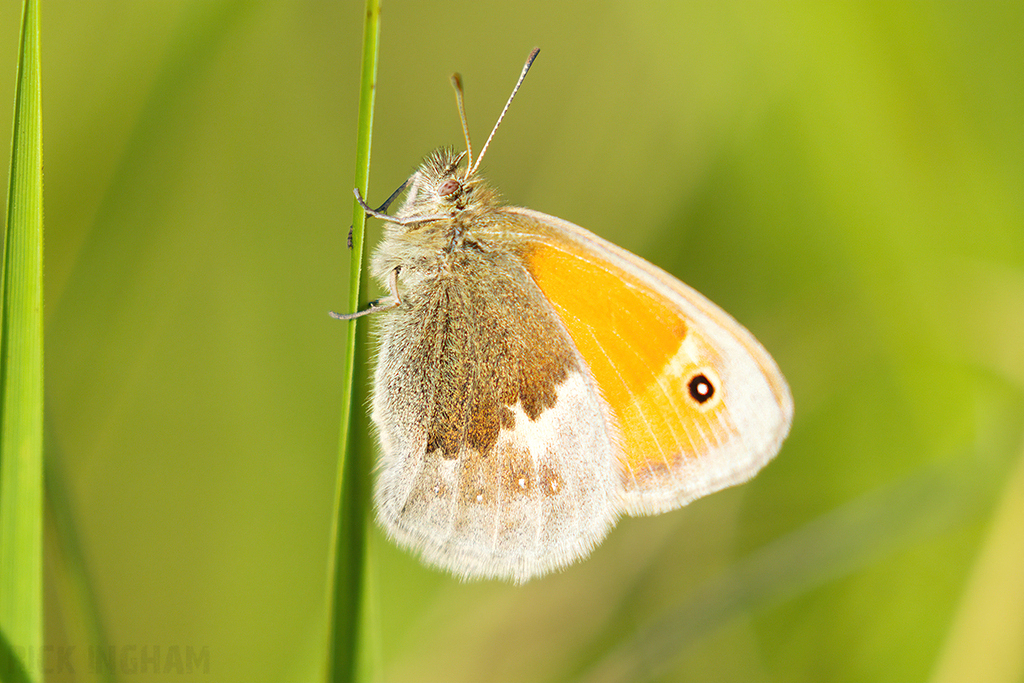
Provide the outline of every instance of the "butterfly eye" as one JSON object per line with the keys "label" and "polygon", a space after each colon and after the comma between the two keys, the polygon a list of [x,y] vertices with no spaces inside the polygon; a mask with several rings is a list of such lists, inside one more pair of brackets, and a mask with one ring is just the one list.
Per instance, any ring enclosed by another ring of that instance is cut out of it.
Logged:
{"label": "butterfly eye", "polygon": [[687,383],[688,391],[691,398],[702,408],[707,408],[711,406],[717,393],[717,378],[713,379],[713,373],[702,371],[693,375]]}
{"label": "butterfly eye", "polygon": [[462,188],[462,184],[456,178],[449,178],[439,185],[437,189],[438,195],[443,199],[448,200],[452,199],[461,194]]}

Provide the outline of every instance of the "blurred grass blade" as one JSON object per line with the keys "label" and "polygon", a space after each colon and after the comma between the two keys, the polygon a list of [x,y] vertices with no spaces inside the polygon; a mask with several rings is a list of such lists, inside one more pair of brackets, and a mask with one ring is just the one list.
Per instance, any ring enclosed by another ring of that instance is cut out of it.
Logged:
{"label": "blurred grass blade", "polygon": [[[370,505],[369,498],[370,456],[365,413],[353,414],[352,405],[364,405],[366,383],[366,325],[353,320],[348,324],[340,420],[338,470],[329,574],[329,609],[327,681],[370,680],[370,659],[362,654],[368,651],[364,624],[368,595],[366,579],[366,516]],[[363,196],[367,196],[378,51],[380,7],[379,0],[367,0],[365,14],[355,182]],[[354,201],[349,298],[349,311],[359,310],[366,287],[362,264],[365,218],[363,212]],[[358,401],[353,391],[361,392]]]}
{"label": "blurred grass blade", "polygon": [[[667,616],[638,628],[632,635],[613,634],[588,649],[587,661],[564,679],[594,683],[655,680],[667,673],[676,657],[698,639],[706,637],[736,617],[806,593],[816,587],[852,573],[920,540],[937,536],[976,518],[992,482],[958,460],[956,466],[924,468],[901,483],[868,494],[816,519],[759,550],[696,589],[688,601],[672,609]],[[630,623],[634,602],[623,603],[619,617],[608,621],[612,624]]]}
{"label": "blurred grass blade", "polygon": [[1006,483],[1004,492],[968,583],[944,647],[940,653],[931,683],[950,683],[969,680],[975,683],[1014,683],[1024,680],[1024,449],[1018,463]]}
{"label": "blurred grass blade", "polygon": [[3,646],[0,656],[0,679],[8,680],[40,680],[38,657],[42,651],[42,451],[43,447],[42,312],[42,223],[41,104],[38,0],[24,0],[14,113],[10,178],[4,239],[0,319],[0,630]]}
{"label": "blurred grass blade", "polygon": [[[59,623],[65,635],[65,643],[80,643],[87,647],[89,652],[109,652],[110,644],[102,621],[96,594],[93,588],[95,584],[88,568],[76,517],[72,509],[71,495],[65,484],[67,480],[59,468],[62,454],[51,434],[54,421],[44,414],[44,439],[47,444],[47,456],[44,463],[45,522],[44,533],[48,546],[45,551],[52,559],[53,570],[47,584],[59,607],[49,615]],[[112,683],[116,680],[114,668],[97,665],[84,680],[100,683]]]}

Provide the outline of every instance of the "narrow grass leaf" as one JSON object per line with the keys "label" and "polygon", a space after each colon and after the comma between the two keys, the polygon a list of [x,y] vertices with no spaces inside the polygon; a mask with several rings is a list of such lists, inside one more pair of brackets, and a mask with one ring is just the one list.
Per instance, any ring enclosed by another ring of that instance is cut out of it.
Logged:
{"label": "narrow grass leaf", "polygon": [[37,0],[24,0],[13,123],[12,145],[0,291],[0,636],[0,678],[4,680],[41,680],[40,663],[42,640],[42,548],[43,454],[42,211],[41,96],[39,34],[39,9]]}
{"label": "narrow grass leaf", "polygon": [[[367,600],[366,563],[366,529],[369,504],[370,450],[365,414],[361,411],[353,412],[353,405],[364,405],[366,392],[366,335],[364,323],[353,321],[348,323],[340,421],[338,469],[329,575],[329,616],[326,681],[349,681],[372,678],[369,658],[363,655],[368,649],[363,626]],[[367,0],[365,14],[355,182],[363,196],[367,195],[380,27],[380,0]],[[365,274],[362,267],[365,215],[354,201],[349,298],[349,311],[359,310],[365,291]]]}

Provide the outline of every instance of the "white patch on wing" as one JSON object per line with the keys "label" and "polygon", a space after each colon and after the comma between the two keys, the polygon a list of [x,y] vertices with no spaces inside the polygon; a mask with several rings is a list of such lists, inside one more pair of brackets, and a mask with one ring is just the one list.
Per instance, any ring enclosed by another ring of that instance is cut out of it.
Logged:
{"label": "white patch on wing", "polygon": [[[511,408],[515,416],[515,429],[501,431],[493,450],[484,457],[469,452],[452,459],[425,454],[425,438],[391,423],[381,425],[381,441],[385,450],[374,494],[380,522],[398,544],[418,550],[425,561],[466,578],[502,578],[520,582],[568,564],[586,554],[604,537],[618,515],[617,498],[621,487],[618,460],[605,407],[587,375],[574,370],[558,388],[557,403],[532,422],[518,404]],[[389,449],[396,444],[417,445],[414,451],[402,453]]]}

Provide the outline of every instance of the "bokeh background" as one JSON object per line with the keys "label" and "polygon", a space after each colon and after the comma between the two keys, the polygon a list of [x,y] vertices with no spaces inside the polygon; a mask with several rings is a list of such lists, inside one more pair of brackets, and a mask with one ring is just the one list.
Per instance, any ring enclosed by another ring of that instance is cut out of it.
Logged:
{"label": "bokeh background", "polygon": [[[436,145],[462,145],[448,74],[463,72],[471,130],[481,145],[532,46],[542,53],[488,154],[484,170],[509,201],[566,218],[643,255],[705,293],[748,327],[773,354],[791,384],[797,409],[792,432],[777,459],[753,481],[660,517],[623,520],[591,558],[563,572],[519,588],[492,582],[461,584],[371,534],[372,656],[382,681],[1024,681],[1024,10],[1020,2],[438,2],[385,2],[369,200],[381,202]],[[363,5],[352,1],[85,1],[43,3],[47,452],[51,466],[47,567],[47,660],[52,681],[95,679],[70,542],[79,546],[88,585],[123,681],[316,681],[323,661],[324,602],[345,326],[326,313],[344,307]],[[0,101],[12,101],[20,1],[0,2]],[[189,649],[209,665],[180,673]],[[0,107],[0,130],[10,130],[10,108]]]}

